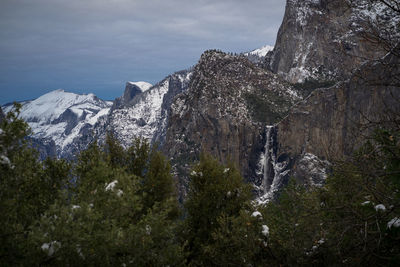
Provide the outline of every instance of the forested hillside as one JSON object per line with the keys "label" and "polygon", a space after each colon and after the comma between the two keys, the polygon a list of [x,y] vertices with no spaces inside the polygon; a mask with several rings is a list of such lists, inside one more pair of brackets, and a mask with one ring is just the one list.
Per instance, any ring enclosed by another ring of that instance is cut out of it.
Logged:
{"label": "forested hillside", "polygon": [[378,127],[350,161],[337,162],[323,187],[306,188],[292,180],[277,201],[261,204],[254,203],[254,189],[244,181],[233,164],[225,166],[203,153],[198,164],[193,165],[187,198],[183,205],[178,203],[176,187],[168,161],[145,141],[136,138],[129,148],[123,148],[111,134],[107,136],[105,144],[100,147],[95,141],[72,162],[53,158],[39,161],[37,151],[31,147],[26,137],[29,132],[26,122],[18,118],[19,105],[15,113],[11,112],[1,121],[0,140],[0,171],[1,181],[0,192],[1,224],[0,261],[3,266],[35,265],[62,266],[100,265],[105,266],[232,266],[321,265],[395,265],[400,259],[400,132],[398,120],[391,121],[384,127]]}

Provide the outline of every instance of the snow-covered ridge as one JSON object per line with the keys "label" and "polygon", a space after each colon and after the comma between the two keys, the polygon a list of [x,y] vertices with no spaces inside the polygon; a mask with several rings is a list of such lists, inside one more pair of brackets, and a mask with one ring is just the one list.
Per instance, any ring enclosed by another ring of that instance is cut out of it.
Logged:
{"label": "snow-covered ridge", "polygon": [[[123,145],[127,146],[131,143],[134,137],[140,137],[152,142],[155,135],[163,131],[166,126],[168,104],[163,108],[163,103],[167,100],[166,97],[169,91],[173,91],[172,87],[179,85],[180,87],[184,87],[190,79],[190,72],[183,72],[171,75],[157,84],[153,86],[147,83],[144,86],[150,86],[151,87],[136,97],[130,105],[123,108],[113,110],[109,115],[109,122],[108,129],[113,131]],[[138,86],[143,86],[142,84],[134,83],[130,83]]]}
{"label": "snow-covered ridge", "polygon": [[111,115],[111,125],[109,125],[123,143],[128,143],[132,140],[134,136],[141,137],[151,141],[153,135],[157,129],[158,124],[161,114],[161,107],[164,95],[167,93],[169,85],[169,80],[164,80],[164,81],[140,95],[138,99],[134,105],[130,107],[113,111]]}
{"label": "snow-covered ridge", "polygon": [[[34,138],[40,139],[45,138],[50,138],[55,141],[57,154],[60,154],[63,148],[72,143],[75,138],[78,137],[84,127],[90,127],[94,126],[100,117],[107,115],[113,102],[108,101],[104,101],[98,98],[93,94],[86,94],[82,95],[69,92],[59,89],[45,94],[34,100],[30,101],[22,102],[21,112],[20,116],[28,123],[32,130]],[[9,112],[13,107],[10,105],[4,107],[5,112]]]}
{"label": "snow-covered ridge", "polygon": [[147,82],[142,81],[134,82],[130,81],[127,83],[134,85],[135,85],[141,89],[142,91],[143,92],[144,92],[151,88],[152,86],[153,88],[153,85]]}
{"label": "snow-covered ridge", "polygon": [[272,51],[274,48],[274,46],[266,45],[258,49],[256,49],[250,52],[244,54],[247,56],[250,55],[255,55],[259,57],[264,57],[266,56],[268,52]]}
{"label": "snow-covered ridge", "polygon": [[[49,123],[57,118],[69,108],[80,117],[83,113],[83,109],[98,109],[98,107],[104,108],[108,106],[107,102],[100,100],[93,94],[81,95],[63,91],[65,90],[59,89],[45,94],[34,100],[25,102],[22,102],[21,117],[27,121],[32,121],[39,122],[42,124]],[[7,112],[11,110],[13,106],[8,106],[3,109]]]}

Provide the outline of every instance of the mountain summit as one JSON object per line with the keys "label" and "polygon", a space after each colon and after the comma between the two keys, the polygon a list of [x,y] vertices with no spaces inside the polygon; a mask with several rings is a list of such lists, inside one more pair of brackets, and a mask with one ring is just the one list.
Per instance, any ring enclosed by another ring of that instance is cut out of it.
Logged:
{"label": "mountain summit", "polygon": [[[28,123],[31,128],[33,133],[32,137],[40,142],[40,140],[48,145],[48,139],[54,141],[57,156],[62,157],[69,157],[68,148],[73,145],[74,140],[78,139],[85,131],[89,131],[96,123],[99,118],[107,114],[111,107],[112,103],[108,101],[104,101],[98,98],[93,94],[82,95],[68,92],[59,89],[50,92],[34,100],[23,102],[20,116]],[[6,105],[4,109],[6,113],[12,109],[12,105]]]}

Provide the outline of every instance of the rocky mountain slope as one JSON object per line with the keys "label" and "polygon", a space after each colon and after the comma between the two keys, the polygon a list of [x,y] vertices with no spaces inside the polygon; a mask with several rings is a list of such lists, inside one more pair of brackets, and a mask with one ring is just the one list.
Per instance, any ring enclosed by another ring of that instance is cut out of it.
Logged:
{"label": "rocky mountain slope", "polygon": [[[354,6],[343,0],[328,1],[308,0],[304,1],[288,0],[285,15],[274,50],[265,56],[267,68],[274,72],[264,71],[244,59],[213,51],[205,52],[194,70],[193,77],[186,92],[177,96],[171,107],[171,116],[164,152],[168,154],[177,168],[178,176],[185,177],[190,162],[197,159],[200,151],[211,153],[223,162],[231,160],[238,166],[244,176],[255,184],[261,201],[271,200],[291,176],[311,185],[322,185],[329,170],[329,166],[334,160],[351,154],[359,144],[357,134],[363,116],[374,114],[381,117],[384,113],[383,102],[391,106],[397,104],[390,100],[389,92],[394,90],[385,85],[367,89],[369,83],[359,77],[374,77],[385,82],[396,73],[382,71],[385,64],[379,60],[388,52],[383,46],[366,39],[365,33],[384,20],[391,30],[398,18],[391,16],[391,11],[379,5],[363,5],[366,1],[353,1]],[[281,120],[295,102],[306,96],[305,101],[297,104],[287,117]],[[325,87],[312,92],[317,87]],[[395,30],[392,36],[396,37]]]}
{"label": "rocky mountain slope", "polygon": [[137,88],[128,83],[125,89],[124,95],[120,98],[116,99],[113,106],[108,115],[101,120],[95,127],[95,137],[100,141],[104,140],[107,132],[112,132],[121,142],[125,146],[129,146],[135,137],[139,137],[147,139],[151,143],[156,143],[163,144],[165,137],[167,124],[169,117],[169,108],[174,97],[186,89],[191,76],[191,70],[185,70],[170,75],[160,82],[144,91],[138,92]]}
{"label": "rocky mountain slope", "polygon": [[201,151],[210,153],[223,162],[232,161],[239,167],[243,175],[250,180],[256,180],[257,157],[263,142],[262,132],[264,123],[272,124],[283,118],[293,104],[299,101],[301,97],[292,86],[272,73],[254,65],[245,56],[234,56],[214,50],[204,52],[193,71],[192,78],[186,91],[176,96],[171,106],[171,112],[167,130],[166,141],[162,150],[171,158],[183,185],[187,179],[188,169],[193,161],[197,160]]}
{"label": "rocky mountain slope", "polygon": [[263,193],[260,201],[266,201],[274,197],[275,193],[285,184],[290,176],[311,186],[319,186],[323,184],[332,163],[345,160],[361,145],[377,126],[381,127],[388,126],[392,123],[397,123],[400,119],[400,88],[397,78],[400,74],[400,65],[399,49],[388,55],[380,62],[370,62],[364,65],[347,81],[339,83],[329,88],[315,90],[310,96],[293,107],[288,116],[274,126],[269,126],[265,151],[271,152],[261,159],[269,172],[265,175]]}
{"label": "rocky mountain slope", "polygon": [[358,0],[288,0],[283,21],[278,33],[274,51],[268,55],[266,64],[274,73],[278,73],[287,80],[294,83],[302,82],[306,79],[329,80],[342,80],[350,77],[354,69],[369,60],[383,56],[386,52],[375,42],[369,42],[364,38],[369,34],[384,32],[383,27],[393,36],[397,33],[398,16],[391,9],[376,1]]}

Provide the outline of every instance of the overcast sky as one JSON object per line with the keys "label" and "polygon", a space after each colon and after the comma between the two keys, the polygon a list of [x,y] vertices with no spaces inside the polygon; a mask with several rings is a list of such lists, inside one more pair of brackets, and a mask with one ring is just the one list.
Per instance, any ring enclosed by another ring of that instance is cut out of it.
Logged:
{"label": "overcast sky", "polygon": [[0,0],[0,104],[16,100],[23,100],[35,98],[49,91],[61,88],[71,92],[84,93],[92,92],[101,98],[110,100],[122,95],[126,81],[147,81],[154,84],[173,72],[187,68],[195,64],[204,50],[216,48],[229,52],[240,52],[249,51],[264,45],[274,45],[278,29],[282,20],[286,1],[281,0],[49,0]]}

